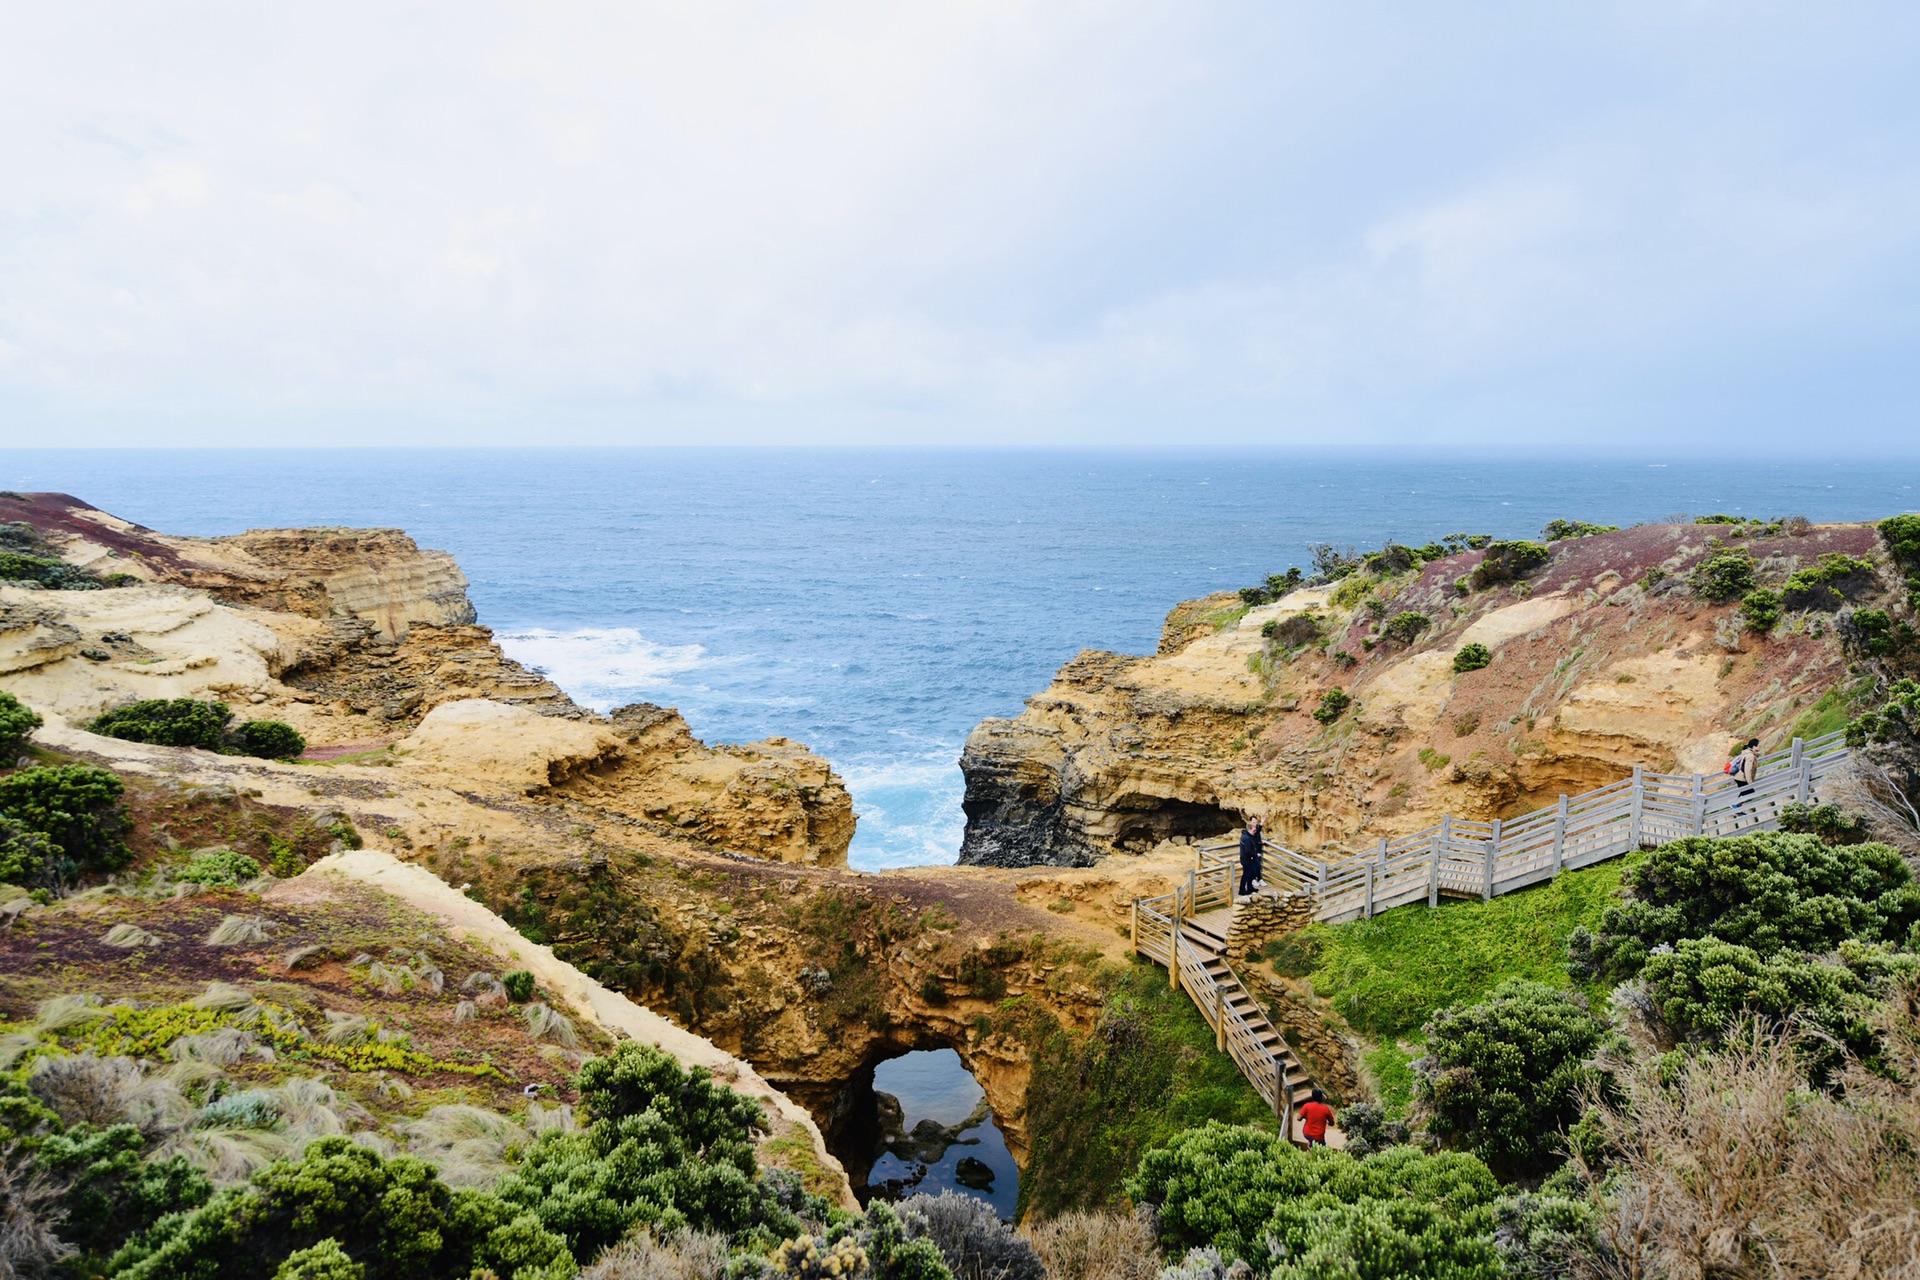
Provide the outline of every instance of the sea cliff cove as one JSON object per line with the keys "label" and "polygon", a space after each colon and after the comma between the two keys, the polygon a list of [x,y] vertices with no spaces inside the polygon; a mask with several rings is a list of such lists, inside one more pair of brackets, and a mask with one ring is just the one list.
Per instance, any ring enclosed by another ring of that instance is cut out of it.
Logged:
{"label": "sea cliff cove", "polygon": [[0,60],[0,1280],[1920,1280],[1920,111],[1914,6],[1500,6],[961,4],[176,5],[13,5]]}
{"label": "sea cliff cove", "polygon": [[[1920,1040],[1905,1004],[1920,892],[1915,883],[1914,595],[1920,588],[1920,516],[1855,523],[1718,515],[1618,527],[1555,519],[1534,539],[1465,534],[1359,552],[1331,547],[1243,588],[1172,603],[1153,654],[1079,653],[1012,719],[985,718],[965,740],[965,830],[956,865],[851,868],[857,806],[834,762],[787,738],[707,743],[675,709],[642,700],[596,710],[502,650],[458,561],[394,528],[303,527],[196,538],[152,529],[63,493],[0,493],[0,707],[7,733],[4,1036],[17,1209],[104,1274],[174,1275],[182,1258],[263,1256],[281,1248],[235,1212],[299,1213],[301,1179],[343,1180],[373,1204],[404,1178],[473,1222],[435,1247],[479,1270],[716,1266],[803,1249],[1009,1268],[1134,1267],[1224,1246],[1199,1206],[1215,1193],[1258,1208],[1264,1239],[1376,1229],[1477,1275],[1600,1247],[1620,1211],[1607,1178],[1658,1176],[1664,1160],[1719,1140],[1711,1088],[1801,1088],[1836,1121],[1864,1095],[1893,1126],[1909,1104],[1898,1065]],[[335,1220],[310,1229],[309,1255],[393,1247],[402,1223]],[[109,1216],[55,1216],[82,1195],[131,1196]],[[1667,1186],[1660,1213],[1690,1214],[1697,1191]],[[1879,1151],[1858,1176],[1889,1180],[1902,1157]],[[1698,1056],[1677,1083],[1659,1063]]]}

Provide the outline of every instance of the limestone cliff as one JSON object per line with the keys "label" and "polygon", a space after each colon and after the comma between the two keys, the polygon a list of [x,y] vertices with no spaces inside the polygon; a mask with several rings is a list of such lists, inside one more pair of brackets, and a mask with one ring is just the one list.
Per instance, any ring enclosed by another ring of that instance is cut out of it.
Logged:
{"label": "limestone cliff", "polygon": [[55,591],[24,582],[0,586],[0,684],[37,710],[76,729],[110,707],[139,699],[188,697],[224,700],[244,718],[282,719],[305,735],[314,761],[354,755],[473,794],[539,806],[588,805],[607,820],[656,827],[676,839],[751,856],[842,866],[855,827],[851,798],[826,761],[782,737],[740,746],[708,747],[671,710],[637,706],[603,718],[575,704],[549,680],[509,660],[474,616],[463,575],[446,553],[422,550],[398,530],[260,530],[220,540],[172,537],[133,525],[62,494],[0,495],[0,520],[25,522],[71,562],[138,580],[111,589]]}
{"label": "limestone cliff", "polygon": [[[1111,852],[1227,833],[1252,812],[1266,815],[1275,838],[1306,848],[1347,845],[1424,825],[1446,812],[1475,817],[1509,816],[1626,775],[1634,764],[1665,770],[1719,770],[1734,738],[1758,735],[1769,750],[1796,730],[1835,728],[1854,689],[1843,619],[1856,604],[1904,612],[1904,594],[1871,525],[1788,526],[1650,525],[1553,543],[1545,564],[1506,582],[1477,549],[1304,590],[1250,610],[1221,595],[1176,607],[1154,657],[1082,652],[1015,718],[983,721],[963,752],[968,822],[961,861],[980,865],[1086,865]],[[1763,632],[1745,626],[1737,599],[1713,604],[1688,585],[1709,556],[1746,550],[1759,586],[1779,588],[1792,573],[1834,553],[1872,562],[1809,601],[1789,593],[1780,622]],[[1467,644],[1485,645],[1492,660],[1482,669],[1455,672],[1454,657]],[[1335,688],[1354,702],[1328,724],[1313,715]],[[1406,613],[1421,620],[1399,630],[1387,624]]]}

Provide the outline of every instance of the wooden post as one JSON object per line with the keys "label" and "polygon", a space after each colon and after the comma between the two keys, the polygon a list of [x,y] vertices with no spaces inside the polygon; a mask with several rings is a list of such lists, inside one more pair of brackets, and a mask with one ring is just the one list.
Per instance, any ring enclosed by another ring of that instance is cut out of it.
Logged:
{"label": "wooden post", "polygon": [[1179,970],[1179,947],[1180,935],[1179,920],[1177,916],[1172,923],[1169,944],[1169,972],[1171,989],[1177,991],[1181,989],[1181,982]]}
{"label": "wooden post", "polygon": [[1288,1091],[1287,1086],[1284,1059],[1276,1052],[1273,1056],[1274,1072],[1274,1110],[1276,1117],[1282,1121],[1282,1133],[1290,1140],[1290,1100],[1287,1096]]}
{"label": "wooden post", "polygon": [[1224,1017],[1225,1008],[1224,989],[1220,984],[1216,983],[1214,988],[1215,1002],[1215,1015],[1214,1020],[1216,1031],[1216,1051],[1226,1051],[1226,1031]]}
{"label": "wooden post", "polygon": [[1704,835],[1705,804],[1704,785],[1704,775],[1696,771],[1693,775],[1692,786],[1693,827],[1695,836]]}
{"label": "wooden post", "polygon": [[1326,892],[1327,864],[1323,859],[1318,865],[1316,875],[1316,900],[1324,900]]}
{"label": "wooden post", "polygon": [[1136,895],[1130,906],[1130,938],[1133,950],[1137,953],[1139,949],[1138,910],[1139,899]]}
{"label": "wooden post", "polygon": [[1377,858],[1380,870],[1384,873],[1386,869],[1388,842],[1388,837],[1382,836],[1379,841]]}
{"label": "wooden post", "polygon": [[1443,815],[1441,822],[1434,835],[1430,853],[1430,867],[1429,904],[1430,908],[1438,906],[1439,870],[1442,853],[1450,841],[1450,815]]}
{"label": "wooden post", "polygon": [[1644,780],[1643,766],[1635,764],[1633,771],[1633,782],[1630,815],[1630,826],[1628,852],[1638,849],[1641,845]]}
{"label": "wooden post", "polygon": [[1483,901],[1490,901],[1493,895],[1496,871],[1496,865],[1500,849],[1502,822],[1497,818],[1493,821],[1491,836],[1486,846],[1483,893]]}
{"label": "wooden post", "polygon": [[1803,805],[1809,801],[1811,780],[1810,771],[1810,763],[1805,755],[1803,739],[1797,737],[1792,740],[1792,766],[1798,774],[1796,800]]}
{"label": "wooden post", "polygon": [[1569,799],[1563,792],[1558,799],[1554,831],[1552,858],[1552,873],[1555,878],[1561,873],[1564,857],[1564,846],[1569,810]]}
{"label": "wooden post", "polygon": [[1370,862],[1367,866],[1367,875],[1365,895],[1365,918],[1370,919],[1374,916],[1375,880],[1376,867]]}

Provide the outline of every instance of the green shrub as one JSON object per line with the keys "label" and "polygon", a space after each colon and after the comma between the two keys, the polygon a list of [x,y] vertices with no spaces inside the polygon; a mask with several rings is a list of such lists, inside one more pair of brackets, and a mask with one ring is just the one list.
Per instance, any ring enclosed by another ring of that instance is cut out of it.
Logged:
{"label": "green shrub", "polygon": [[0,883],[23,887],[41,883],[50,864],[56,864],[60,849],[42,833],[0,813]]}
{"label": "green shrub", "polygon": [[331,1236],[312,1246],[290,1254],[276,1271],[273,1280],[365,1280],[365,1268],[353,1261]]}
{"label": "green shrub", "polygon": [[[137,1128],[126,1123],[100,1128],[81,1123],[62,1130],[54,1116],[39,1117],[43,1130],[34,1153],[34,1163],[45,1177],[66,1188],[61,1198],[65,1219],[60,1235],[88,1261],[110,1252],[129,1236],[144,1231],[169,1214],[192,1210],[205,1203],[214,1190],[206,1176],[181,1154],[157,1159]],[[95,1267],[75,1267],[72,1274],[94,1274]]]}
{"label": "green shrub", "polygon": [[0,814],[51,842],[46,873],[65,883],[86,872],[119,870],[133,856],[122,840],[128,828],[121,779],[106,770],[78,765],[26,768],[0,780]]}
{"label": "green shrub", "polygon": [[256,720],[243,723],[233,732],[234,743],[242,754],[266,759],[289,760],[299,757],[306,750],[306,741],[298,731],[283,722],[268,720]]}
{"label": "green shrub", "polygon": [[[757,1239],[763,1249],[800,1233],[801,1222],[779,1188],[759,1179],[752,1139],[768,1127],[759,1104],[712,1081],[705,1069],[686,1070],[662,1050],[627,1040],[609,1057],[588,1060],[577,1077],[581,1098],[593,1121],[584,1131],[548,1133],[529,1147],[516,1169],[500,1182],[496,1193],[506,1205],[528,1214],[567,1241],[576,1257],[590,1257],[640,1225],[664,1235],[685,1228]],[[808,1216],[825,1218],[825,1204],[813,1201]]]}
{"label": "green shrub", "polygon": [[1814,565],[1801,568],[1787,578],[1781,593],[1782,604],[1791,609],[1837,609],[1854,593],[1873,582],[1873,564],[1867,560],[1837,553],[1828,553],[1820,556]]}
{"label": "green shrub", "polygon": [[1429,1155],[1408,1147],[1394,1148],[1361,1160],[1325,1148],[1302,1153],[1281,1137],[1252,1128],[1214,1124],[1184,1132],[1167,1145],[1148,1152],[1125,1188],[1132,1200],[1155,1207],[1164,1245],[1175,1255],[1189,1248],[1215,1248],[1224,1258],[1267,1268],[1276,1254],[1283,1260],[1264,1273],[1278,1280],[1340,1277],[1344,1280],[1397,1280],[1420,1277],[1451,1280],[1492,1280],[1507,1275],[1491,1240],[1498,1221],[1498,1185],[1484,1163],[1460,1152]]}
{"label": "green shrub", "polygon": [[1423,613],[1409,610],[1400,612],[1385,624],[1382,630],[1386,636],[1404,644],[1411,644],[1425,631],[1431,626],[1431,619]]}
{"label": "green shrub", "polygon": [[1847,967],[1793,954],[1762,955],[1752,948],[1710,937],[1683,939],[1669,952],[1649,956],[1640,978],[1664,1031],[1673,1039],[1716,1045],[1732,1030],[1754,1021],[1770,1033],[1792,1032],[1804,1065],[1818,1084],[1843,1062],[1842,1050],[1864,1060],[1875,1054],[1877,1042],[1871,1020],[1874,1004],[1863,978]]}
{"label": "green shrub", "polygon": [[43,722],[40,716],[22,703],[11,693],[0,689],[0,768],[9,767],[33,730],[41,726]]}
{"label": "green shrub", "polygon": [[1887,699],[1878,710],[1864,713],[1847,724],[1846,733],[1849,745],[1857,747],[1873,744],[1911,742],[1920,735],[1920,681],[1901,679],[1890,685]]}
{"label": "green shrub", "polygon": [[1911,623],[1904,620],[1897,621],[1883,609],[1856,609],[1841,614],[1837,622],[1837,628],[1847,649],[1852,653],[1876,657],[1886,657],[1910,648],[1919,640]]}
{"label": "green shrub", "polygon": [[1488,545],[1481,561],[1474,570],[1470,580],[1474,589],[1483,589],[1497,584],[1521,579],[1548,562],[1552,553],[1546,545],[1529,541],[1498,541]]}
{"label": "green shrub", "polygon": [[1696,596],[1712,602],[1723,602],[1742,597],[1755,588],[1753,561],[1744,550],[1712,555],[1696,567],[1691,576],[1690,585]]}
{"label": "green shrub", "polygon": [[220,751],[232,713],[224,702],[180,698],[143,700],[107,712],[95,718],[88,727],[91,732],[129,741],[177,747],[197,747],[211,751]]}
{"label": "green shrub", "polygon": [[1427,1025],[1428,1052],[1416,1076],[1416,1098],[1429,1117],[1429,1131],[1444,1143],[1474,1152],[1499,1176],[1509,1179],[1544,1173],[1561,1159],[1564,1131],[1581,1116],[1587,1091],[1610,1092],[1611,1078],[1588,1065],[1607,1037],[1607,1029],[1573,993],[1515,978],[1500,985],[1485,1002],[1439,1011]]}
{"label": "green shrub", "polygon": [[1882,521],[1878,528],[1894,561],[1906,574],[1910,608],[1920,609],[1920,515],[1904,514]]}
{"label": "green shrub", "polygon": [[1283,598],[1301,585],[1304,579],[1302,572],[1298,567],[1290,567],[1285,573],[1269,575],[1265,581],[1265,588],[1273,599],[1277,600]]}
{"label": "green shrub", "polygon": [[1340,688],[1333,688],[1323,692],[1319,706],[1312,713],[1314,719],[1324,725],[1330,725],[1337,721],[1351,706],[1352,698]]}
{"label": "green shrub", "polygon": [[212,886],[231,887],[258,878],[262,872],[260,863],[248,856],[226,848],[210,848],[196,852],[186,867],[177,871],[173,878],[178,881]]}
{"label": "green shrub", "polygon": [[1832,804],[1812,806],[1795,802],[1783,806],[1779,815],[1779,829],[1783,832],[1814,835],[1828,845],[1854,845],[1864,843],[1870,838],[1866,821],[1862,815],[1845,811]]}
{"label": "green shrub", "polygon": [[91,574],[59,559],[0,550],[0,581],[31,581],[51,590],[96,590],[106,585]]}
{"label": "green shrub", "polygon": [[532,998],[536,985],[534,975],[529,971],[523,969],[510,971],[502,975],[502,984],[509,998],[516,1003],[524,1003]]}
{"label": "green shrub", "polygon": [[1269,592],[1263,587],[1242,587],[1237,590],[1242,603],[1250,607],[1262,605],[1269,602]]}
{"label": "green shrub", "polygon": [[1741,607],[1741,612],[1749,629],[1758,632],[1768,632],[1777,624],[1781,611],[1781,594],[1770,589],[1761,588],[1750,592],[1744,597]]}
{"label": "green shrub", "polygon": [[1542,532],[1542,540],[1548,543],[1616,531],[1620,526],[1601,525],[1580,521],[1570,521],[1563,519],[1554,519],[1545,526]]}
{"label": "green shrub", "polygon": [[521,1280],[564,1280],[578,1269],[561,1236],[489,1192],[449,1190],[429,1164],[410,1155],[386,1159],[344,1137],[326,1137],[309,1144],[300,1160],[275,1162],[243,1186],[223,1191],[191,1213],[165,1219],[114,1257],[107,1269],[124,1280],[269,1280],[298,1253],[312,1260],[315,1248],[328,1239],[372,1280],[410,1280],[417,1276],[465,1275],[482,1266]]}
{"label": "green shrub", "polygon": [[[1899,853],[1877,842],[1833,847],[1808,834],[1765,833],[1729,838],[1691,837],[1662,846],[1625,874],[1628,901],[1607,909],[1586,961],[1592,976],[1622,978],[1639,973],[1653,949],[1693,938],[1713,938],[1751,948],[1764,959],[1784,951],[1827,953],[1848,939],[1903,940],[1920,917],[1920,889]],[[1572,944],[1584,951],[1589,940]]]}
{"label": "green shrub", "polygon": [[1492,653],[1488,646],[1478,642],[1469,642],[1456,651],[1451,667],[1455,673],[1463,673],[1483,669],[1491,663]]}

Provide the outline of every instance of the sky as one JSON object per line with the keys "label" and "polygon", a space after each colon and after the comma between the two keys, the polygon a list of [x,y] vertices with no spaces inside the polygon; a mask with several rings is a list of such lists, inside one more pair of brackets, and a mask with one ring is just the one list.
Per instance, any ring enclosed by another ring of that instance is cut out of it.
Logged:
{"label": "sky", "polygon": [[0,3],[0,443],[19,445],[846,444],[1920,453],[1920,6],[1894,3],[1180,3],[978,0],[959,3],[438,4]]}

